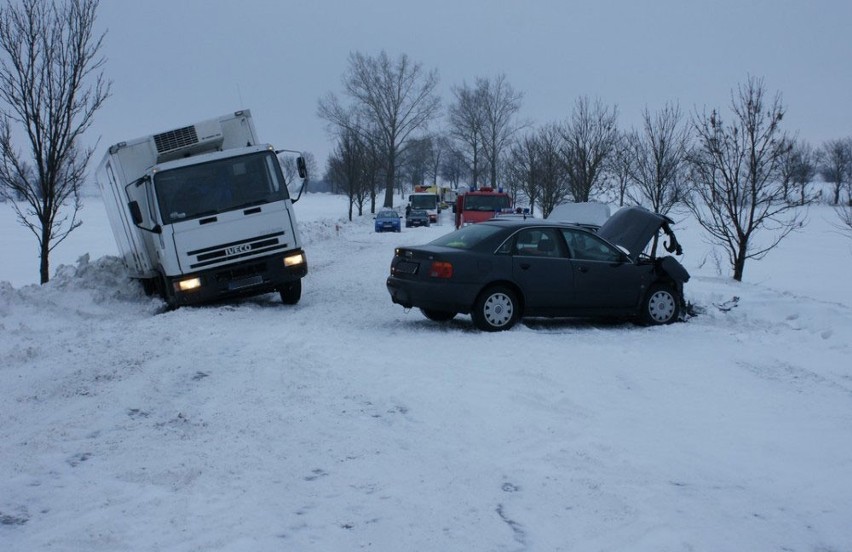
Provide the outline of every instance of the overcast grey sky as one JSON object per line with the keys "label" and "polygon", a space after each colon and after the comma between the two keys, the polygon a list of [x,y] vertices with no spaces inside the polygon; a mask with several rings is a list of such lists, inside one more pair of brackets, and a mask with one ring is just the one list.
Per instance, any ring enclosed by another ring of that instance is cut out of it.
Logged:
{"label": "overcast grey sky", "polygon": [[497,0],[361,1],[349,0],[102,0],[97,25],[107,32],[103,49],[106,75],[113,81],[113,94],[97,116],[87,141],[100,140],[94,164],[110,144],[250,107],[262,139],[280,147],[314,152],[322,169],[333,144],[316,112],[318,99],[331,91],[339,94],[350,51],[375,55],[384,49],[393,59],[402,53],[440,74],[440,90],[445,106],[451,99],[451,86],[502,73],[524,97],[521,116],[535,124],[565,120],[578,96],[587,95],[618,106],[620,127],[634,127],[645,105],[654,111],[668,101],[678,101],[685,112],[721,106],[726,113],[732,89],[752,75],[763,77],[769,92],[780,91],[788,110],[784,128],[817,145],[828,139],[852,136],[852,0],[586,0],[505,1]]}

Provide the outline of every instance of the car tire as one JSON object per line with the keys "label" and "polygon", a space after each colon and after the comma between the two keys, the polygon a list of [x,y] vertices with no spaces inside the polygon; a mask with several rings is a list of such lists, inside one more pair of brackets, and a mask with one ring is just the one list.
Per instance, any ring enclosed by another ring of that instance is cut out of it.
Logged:
{"label": "car tire", "polygon": [[655,284],[650,287],[642,302],[640,316],[641,322],[646,325],[660,325],[669,324],[677,320],[680,313],[680,306],[681,302],[678,295],[671,286],[662,284]]}
{"label": "car tire", "polygon": [[457,313],[449,311],[445,311],[428,309],[420,309],[423,315],[430,320],[437,322],[446,322],[451,320],[455,317]]}
{"label": "car tire", "polygon": [[520,315],[520,306],[516,294],[505,286],[492,286],[481,293],[477,299],[471,312],[473,324],[480,330],[492,332],[508,330],[515,325]]}
{"label": "car tire", "polygon": [[282,303],[286,305],[294,305],[298,303],[301,297],[302,286],[301,285],[301,279],[283,284],[279,289],[279,293]]}

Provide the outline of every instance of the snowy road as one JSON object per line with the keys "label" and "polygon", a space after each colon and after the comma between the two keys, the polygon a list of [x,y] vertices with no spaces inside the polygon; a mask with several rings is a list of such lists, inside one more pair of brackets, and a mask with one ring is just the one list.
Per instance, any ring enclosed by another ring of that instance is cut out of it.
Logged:
{"label": "snowy road", "polygon": [[[342,211],[336,198],[307,198],[302,225],[310,267],[301,303],[285,308],[274,294],[230,305],[168,311],[125,280],[115,257],[104,257],[62,269],[47,287],[0,285],[0,501],[0,550],[298,550],[466,551],[561,550],[852,550],[852,398],[852,309],[845,295],[826,301],[824,287],[810,295],[781,281],[734,284],[694,260],[686,295],[707,312],[683,324],[654,328],[576,321],[531,321],[503,334],[476,333],[466,315],[442,326],[390,303],[384,283],[394,245],[421,243],[450,229],[449,224],[395,234],[373,234],[368,219],[351,224],[312,212],[308,201],[329,203],[316,212]],[[779,254],[768,258],[776,272],[803,258]],[[741,300],[727,313],[712,306],[735,295]],[[792,245],[797,256],[815,247]]]}

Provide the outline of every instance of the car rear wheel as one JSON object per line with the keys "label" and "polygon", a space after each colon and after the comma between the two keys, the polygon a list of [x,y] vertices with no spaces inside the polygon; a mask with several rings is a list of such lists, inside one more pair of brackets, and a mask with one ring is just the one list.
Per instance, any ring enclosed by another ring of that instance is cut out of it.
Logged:
{"label": "car rear wheel", "polygon": [[457,313],[448,311],[444,311],[428,309],[420,309],[423,315],[430,320],[438,322],[445,322],[451,320],[455,317]]}
{"label": "car rear wheel", "polygon": [[642,322],[648,325],[659,325],[668,324],[674,322],[678,317],[680,309],[680,301],[678,296],[670,286],[658,284],[651,287],[645,297],[640,315]]}
{"label": "car rear wheel", "polygon": [[286,305],[295,305],[300,301],[302,287],[301,284],[301,280],[295,280],[295,281],[286,283],[279,288],[279,292],[282,303]]}
{"label": "car rear wheel", "polygon": [[473,323],[478,329],[489,332],[508,330],[516,323],[520,315],[518,300],[514,292],[504,286],[494,286],[484,291],[478,298],[471,313]]}

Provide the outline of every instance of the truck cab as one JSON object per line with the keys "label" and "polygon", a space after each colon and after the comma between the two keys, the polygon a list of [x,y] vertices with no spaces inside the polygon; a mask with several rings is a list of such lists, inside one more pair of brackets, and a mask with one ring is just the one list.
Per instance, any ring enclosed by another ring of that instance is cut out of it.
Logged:
{"label": "truck cab", "polygon": [[112,146],[98,169],[98,182],[122,258],[132,277],[139,279],[148,291],[158,291],[170,306],[197,304],[233,297],[278,291],[284,303],[297,303],[301,294],[301,278],[307,274],[307,262],[302,248],[291,197],[275,149],[270,145],[257,143],[248,110],[181,129]]}

